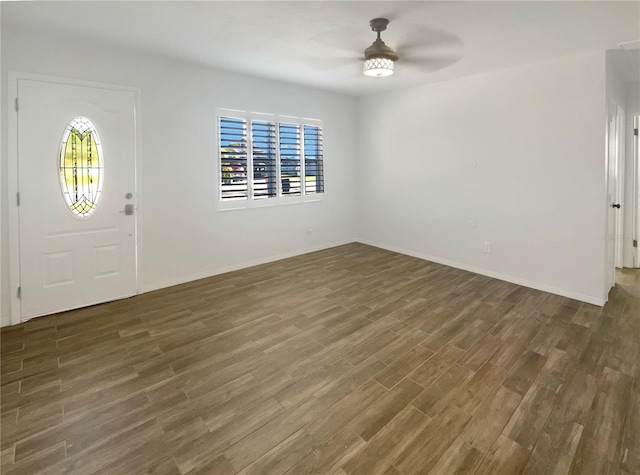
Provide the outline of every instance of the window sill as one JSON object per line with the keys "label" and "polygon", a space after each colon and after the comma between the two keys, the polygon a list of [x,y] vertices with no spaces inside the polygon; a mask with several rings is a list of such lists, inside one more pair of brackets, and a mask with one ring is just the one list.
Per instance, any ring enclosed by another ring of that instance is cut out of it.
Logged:
{"label": "window sill", "polygon": [[240,200],[218,201],[218,211],[227,211],[249,209],[283,206],[294,205],[298,204],[319,202],[323,201],[323,194],[316,195],[294,196],[269,198],[257,200]]}

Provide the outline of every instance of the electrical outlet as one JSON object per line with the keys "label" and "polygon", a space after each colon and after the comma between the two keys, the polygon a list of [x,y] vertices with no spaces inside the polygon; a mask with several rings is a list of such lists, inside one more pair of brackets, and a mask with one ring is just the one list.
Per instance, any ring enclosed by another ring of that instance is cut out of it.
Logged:
{"label": "electrical outlet", "polygon": [[488,253],[488,254],[492,253],[492,243],[490,242],[485,242],[484,245],[484,253]]}
{"label": "electrical outlet", "polygon": [[313,230],[314,229],[310,226],[307,226],[306,230],[306,234],[308,235],[312,234]]}

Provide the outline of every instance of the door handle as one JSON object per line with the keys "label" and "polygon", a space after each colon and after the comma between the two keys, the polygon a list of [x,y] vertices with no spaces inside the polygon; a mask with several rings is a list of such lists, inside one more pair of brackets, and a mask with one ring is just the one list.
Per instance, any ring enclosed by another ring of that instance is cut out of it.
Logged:
{"label": "door handle", "polygon": [[120,213],[124,213],[126,215],[133,215],[134,213],[134,205],[132,204],[126,204],[123,211],[122,209],[120,212]]}
{"label": "door handle", "polygon": [[619,204],[612,204],[613,209],[614,208],[616,208],[620,209],[621,207],[622,206],[618,203]]}

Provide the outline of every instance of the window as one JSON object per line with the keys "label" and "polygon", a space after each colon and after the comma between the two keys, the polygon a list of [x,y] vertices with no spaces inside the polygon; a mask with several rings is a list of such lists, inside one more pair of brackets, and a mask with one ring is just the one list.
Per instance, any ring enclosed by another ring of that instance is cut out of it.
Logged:
{"label": "window", "polygon": [[248,206],[317,200],[324,189],[322,126],[319,120],[294,118],[227,110],[221,110],[219,114],[218,130],[219,134],[219,169],[220,200],[231,208]]}
{"label": "window", "polygon": [[82,219],[87,218],[94,212],[101,196],[104,172],[102,151],[98,134],[90,120],[84,117],[75,117],[67,126],[64,132],[59,154],[59,175],[62,193],[69,209],[75,216]]}

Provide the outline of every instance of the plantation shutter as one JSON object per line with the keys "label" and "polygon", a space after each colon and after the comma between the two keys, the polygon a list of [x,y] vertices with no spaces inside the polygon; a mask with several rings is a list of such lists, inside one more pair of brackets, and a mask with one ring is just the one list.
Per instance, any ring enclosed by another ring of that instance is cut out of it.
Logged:
{"label": "plantation shutter", "polygon": [[248,199],[247,149],[247,122],[243,119],[227,117],[220,117],[219,121],[220,143],[220,167],[221,172],[220,176],[221,196],[222,200]]}
{"label": "plantation shutter", "polygon": [[255,120],[251,122],[252,140],[252,156],[253,178],[253,197],[257,199],[264,198],[273,197],[277,195],[276,133],[276,124],[273,122]]}
{"label": "plantation shutter", "polygon": [[228,202],[220,209],[230,209],[251,207],[253,201],[261,200],[265,204],[275,204],[299,202],[320,200],[318,194],[324,193],[323,142],[322,121],[314,119],[226,109],[222,114],[218,113],[220,202]]}
{"label": "plantation shutter", "polygon": [[304,125],[304,149],[305,171],[305,194],[324,193],[323,155],[322,130],[319,126]]}
{"label": "plantation shutter", "polygon": [[301,166],[300,168],[301,153],[300,124],[279,123],[279,130],[280,171],[281,177],[281,192],[283,196],[296,195],[301,195]]}

